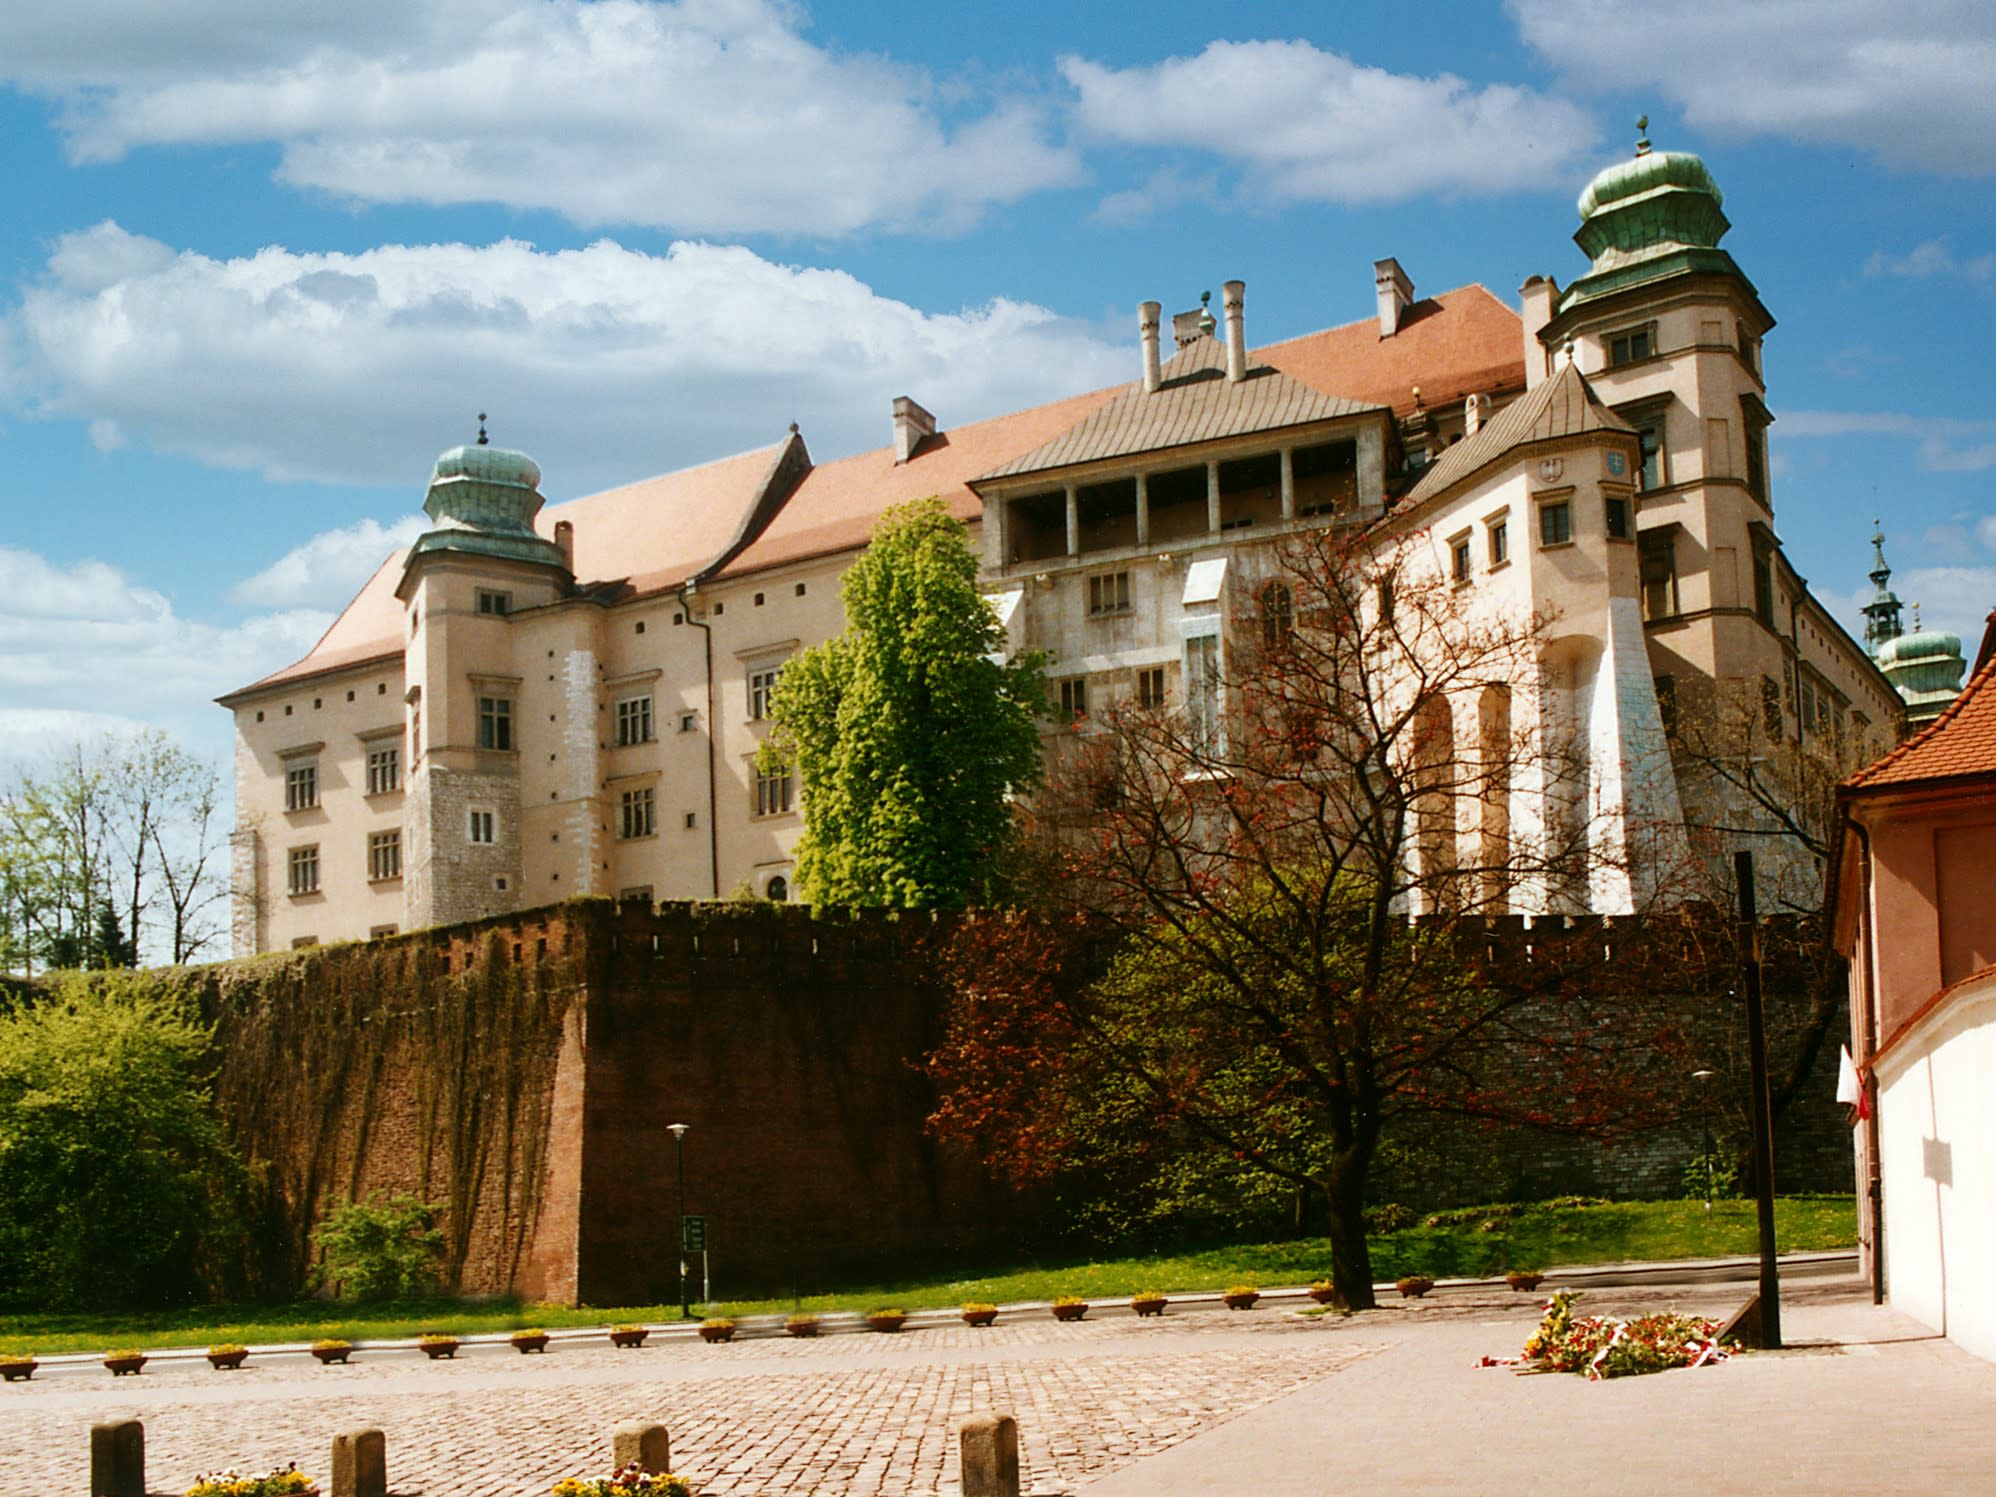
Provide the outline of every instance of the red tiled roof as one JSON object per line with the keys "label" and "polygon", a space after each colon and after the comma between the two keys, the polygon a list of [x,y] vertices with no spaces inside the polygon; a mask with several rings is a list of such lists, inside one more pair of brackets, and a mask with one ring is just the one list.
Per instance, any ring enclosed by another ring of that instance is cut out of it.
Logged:
{"label": "red tiled roof", "polygon": [[1362,403],[1388,405],[1400,416],[1415,410],[1414,386],[1420,389],[1420,405],[1432,411],[1461,403],[1468,394],[1513,392],[1525,386],[1521,317],[1481,285],[1474,284],[1411,304],[1392,338],[1379,337],[1376,319],[1350,324],[1257,350],[1257,357],[1309,385]]}
{"label": "red tiled roof", "polygon": [[1949,706],[1926,728],[1845,782],[1845,790],[1856,791],[1996,773],[1996,658],[1983,665]]}

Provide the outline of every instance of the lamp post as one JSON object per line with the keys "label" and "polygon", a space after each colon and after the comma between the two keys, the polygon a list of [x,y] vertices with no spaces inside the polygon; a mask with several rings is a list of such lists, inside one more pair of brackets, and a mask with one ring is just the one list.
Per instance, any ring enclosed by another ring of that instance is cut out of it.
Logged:
{"label": "lamp post", "polygon": [[690,1125],[680,1122],[668,1124],[668,1131],[674,1136],[677,1173],[678,1217],[680,1242],[678,1262],[682,1319],[690,1319],[690,1306],[685,1245],[685,1181],[683,1141]]}
{"label": "lamp post", "polygon": [[1701,1123],[1702,1145],[1707,1183],[1705,1206],[1707,1212],[1711,1211],[1714,1192],[1713,1142],[1709,1122],[1709,1084],[1716,1074],[1712,1069],[1700,1069],[1692,1073],[1693,1079],[1700,1083]]}

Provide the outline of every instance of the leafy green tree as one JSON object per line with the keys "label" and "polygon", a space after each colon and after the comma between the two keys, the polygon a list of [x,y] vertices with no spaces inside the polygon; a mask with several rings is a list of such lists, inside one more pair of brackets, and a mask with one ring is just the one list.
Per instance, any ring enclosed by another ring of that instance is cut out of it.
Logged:
{"label": "leafy green tree", "polygon": [[999,662],[1006,640],[995,614],[976,586],[978,566],[963,525],[933,498],[887,511],[866,551],[841,582],[847,629],[787,665],[770,708],[777,727],[764,761],[795,765],[803,783],[805,830],[798,847],[798,881],[805,898],[815,903],[907,907],[957,907],[978,900],[989,888],[1014,833],[1013,794],[1039,782],[1042,750],[1034,720],[1045,711],[1045,682],[1037,656]]}
{"label": "leafy green tree", "polygon": [[342,1297],[360,1299],[404,1298],[434,1291],[445,1247],[444,1233],[435,1225],[442,1208],[405,1192],[384,1198],[378,1192],[364,1201],[352,1201],[332,1211],[313,1233],[313,1242],[322,1254],[321,1278],[335,1285]]}
{"label": "leafy green tree", "polygon": [[155,1302],[194,1293],[204,1255],[226,1244],[239,1227],[243,1171],[208,1103],[209,1030],[195,1016],[191,998],[134,974],[110,973],[91,977],[60,973],[45,997],[0,1014],[0,1287],[0,1295],[45,1306]]}

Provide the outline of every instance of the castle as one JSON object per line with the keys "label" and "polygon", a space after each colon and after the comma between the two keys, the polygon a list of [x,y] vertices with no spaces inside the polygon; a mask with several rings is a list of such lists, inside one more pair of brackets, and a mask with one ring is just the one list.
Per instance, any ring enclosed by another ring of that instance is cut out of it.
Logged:
{"label": "castle", "polygon": [[[1575,239],[1591,263],[1569,287],[1535,275],[1515,310],[1476,284],[1423,299],[1396,259],[1374,264],[1377,317],[1257,349],[1247,343],[1244,285],[1172,320],[1168,350],[1161,304],[1144,302],[1132,382],[950,430],[912,398],[894,399],[889,446],[817,464],[796,428],[769,447],[548,507],[531,459],[478,441],[439,457],[423,505],[431,528],[380,568],[305,659],[220,699],[237,721],[234,948],[240,954],[477,919],[585,893],[654,899],[789,898],[804,787],[756,762],[784,660],[843,627],[837,583],[887,506],[933,495],[974,528],[989,596],[1014,647],[1047,650],[1060,711],[1078,717],[1122,699],[1210,713],[1240,605],[1254,596],[1284,535],[1336,526],[1421,557],[1478,608],[1557,616],[1539,685],[1587,751],[1590,813],[1610,842],[1634,826],[1682,826],[1703,782],[1672,756],[1674,717],[1742,698],[1769,742],[1876,754],[1900,738],[1905,708],[1890,679],[1807,590],[1774,531],[1762,349],[1774,319],[1720,241],[1728,228],[1718,187],[1699,158],[1644,143],[1586,186]],[[1626,911],[1640,892],[1611,878],[1589,889],[1590,909]],[[1461,703],[1455,740],[1475,742],[1477,703]]]}

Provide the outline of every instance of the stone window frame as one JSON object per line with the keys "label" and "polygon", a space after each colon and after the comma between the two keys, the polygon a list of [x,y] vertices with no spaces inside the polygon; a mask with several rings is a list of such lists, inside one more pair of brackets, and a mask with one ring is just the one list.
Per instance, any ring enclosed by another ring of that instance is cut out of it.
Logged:
{"label": "stone window frame", "polygon": [[287,762],[285,766],[285,812],[290,813],[319,809],[320,804],[317,760],[313,758],[295,762]]}
{"label": "stone window frame", "polygon": [[475,590],[475,609],[479,615],[505,617],[512,612],[512,595],[508,591],[482,587]]}
{"label": "stone window frame", "polygon": [[499,825],[496,809],[487,805],[472,805],[466,807],[466,840],[469,845],[497,847]]}
{"label": "stone window frame", "polygon": [[654,838],[657,834],[657,793],[655,781],[625,785],[618,790],[617,841],[630,841]]}
{"label": "stone window frame", "polygon": [[362,732],[356,735],[363,745],[363,754],[365,795],[370,798],[397,793],[402,790],[401,740],[404,730],[400,723]]}
{"label": "stone window frame", "polygon": [[[1575,542],[1571,499],[1572,491],[1568,490],[1555,495],[1536,498],[1539,546],[1541,550],[1570,546]],[[1553,515],[1558,515],[1557,524],[1553,523]]]}
{"label": "stone window frame", "polygon": [[1168,695],[1167,667],[1160,664],[1137,667],[1135,675],[1135,697],[1138,707],[1143,710],[1161,710],[1167,705]]}
{"label": "stone window frame", "polygon": [[749,762],[752,820],[763,821],[796,814],[796,785],[794,768],[786,764],[779,769],[767,770],[751,758]]}
{"label": "stone window frame", "polygon": [[614,742],[617,747],[631,747],[656,742],[656,732],[654,692],[648,690],[618,697],[614,704]]}
{"label": "stone window frame", "polygon": [[1088,685],[1086,676],[1074,676],[1060,679],[1056,684],[1061,719],[1072,723],[1088,717]]}
{"label": "stone window frame", "polygon": [[[1600,341],[1606,369],[1618,369],[1643,363],[1661,357],[1658,339],[1658,322],[1651,320],[1602,333]],[[1641,350],[1636,349],[1637,340],[1641,340]]]}
{"label": "stone window frame", "polygon": [[369,831],[367,835],[367,858],[368,878],[370,883],[380,883],[398,880],[403,876],[402,851],[402,834],[399,828]]}
{"label": "stone window frame", "polygon": [[1628,493],[1611,492],[1603,494],[1603,512],[1605,533],[1608,540],[1626,544],[1635,543],[1637,536],[1632,498]]}
{"label": "stone window frame", "polygon": [[1465,527],[1447,538],[1446,543],[1449,555],[1449,572],[1452,583],[1458,587],[1473,583],[1475,573],[1474,562],[1473,527]]}
{"label": "stone window frame", "polygon": [[1509,565],[1508,530],[1509,507],[1483,518],[1486,543],[1486,569],[1492,572]]}
{"label": "stone window frame", "polygon": [[1130,570],[1124,569],[1093,574],[1088,579],[1088,602],[1087,613],[1090,620],[1128,615],[1132,610]]}
{"label": "stone window frame", "polygon": [[318,895],[321,891],[321,864],[319,843],[296,845],[287,850],[287,893],[294,898]]}

